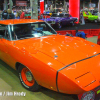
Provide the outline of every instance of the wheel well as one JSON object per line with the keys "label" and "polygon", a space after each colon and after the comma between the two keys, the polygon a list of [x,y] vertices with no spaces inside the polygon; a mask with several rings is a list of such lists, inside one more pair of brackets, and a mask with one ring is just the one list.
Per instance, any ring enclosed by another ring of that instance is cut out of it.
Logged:
{"label": "wheel well", "polygon": [[17,62],[15,66],[16,70],[18,70],[19,66],[22,65],[21,63]]}
{"label": "wheel well", "polygon": [[[18,69],[21,65],[26,67],[26,66],[19,62],[16,62],[15,67],[18,72]],[[28,67],[27,66],[27,68],[28,68]]]}

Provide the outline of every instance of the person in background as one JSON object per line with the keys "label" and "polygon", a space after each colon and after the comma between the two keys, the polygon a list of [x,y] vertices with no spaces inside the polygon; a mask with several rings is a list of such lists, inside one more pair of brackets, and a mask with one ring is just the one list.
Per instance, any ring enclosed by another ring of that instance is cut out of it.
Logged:
{"label": "person in background", "polygon": [[12,13],[10,9],[8,9],[8,19],[15,19],[15,17],[13,13]]}
{"label": "person in background", "polygon": [[21,10],[21,12],[20,19],[24,19],[25,18],[25,14],[23,10]]}
{"label": "person in background", "polygon": [[4,20],[4,19],[8,19],[8,14],[7,10],[4,10],[2,14],[2,15],[1,19]]}
{"label": "person in background", "polygon": [[86,35],[83,31],[78,31],[78,27],[76,27],[76,37],[80,37],[85,39]]}
{"label": "person in background", "polygon": [[20,13],[18,11],[15,16],[15,19],[20,19]]}
{"label": "person in background", "polygon": [[17,12],[15,11],[13,11],[14,17],[16,16]]}

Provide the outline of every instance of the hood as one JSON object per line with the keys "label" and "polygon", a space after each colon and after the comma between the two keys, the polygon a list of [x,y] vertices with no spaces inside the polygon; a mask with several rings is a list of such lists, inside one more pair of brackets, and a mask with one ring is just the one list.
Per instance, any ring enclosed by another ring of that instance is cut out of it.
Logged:
{"label": "hood", "polygon": [[34,54],[40,52],[60,62],[65,65],[69,64],[82,59],[92,56],[100,52],[100,48],[98,48],[99,46],[84,39],[76,37],[72,37],[59,35],[53,35],[49,36],[46,36],[38,38],[34,38],[21,40],[16,41],[16,46],[18,46],[22,47],[28,52],[31,54]]}
{"label": "hood", "polygon": [[[51,63],[55,64],[54,65],[53,67],[55,70],[57,66],[58,77],[56,77],[59,90],[61,90],[60,85],[61,83],[61,86],[70,86],[65,84],[68,83],[68,79],[69,80],[69,84],[76,84],[77,86],[82,88],[82,90],[88,91],[94,88],[99,85],[100,78],[99,79],[100,73],[100,60],[99,62],[100,56],[98,56],[91,58],[90,57],[99,53],[100,53],[100,46],[96,44],[90,42],[82,38],[76,37],[72,37],[60,35],[56,34],[58,35],[45,36],[37,38],[33,38],[21,40],[15,41],[15,44],[17,45],[13,45],[17,47],[17,48],[24,49],[27,53],[28,51],[30,55],[35,56],[36,56],[40,54],[47,55],[44,57],[50,57],[53,59]],[[63,87],[66,89],[68,89],[68,87]],[[56,63],[54,63],[54,60],[56,60]],[[86,58],[90,58],[91,59],[86,59]],[[62,68],[65,67],[67,68],[63,68],[65,69]],[[41,56],[37,56],[39,57]],[[67,67],[65,66],[69,66]],[[59,81],[60,79],[60,83]],[[97,81],[98,79],[99,81]],[[81,61],[82,60],[84,61]],[[78,62],[79,61],[81,62]],[[58,62],[60,63],[57,63]],[[75,62],[77,63],[74,63]],[[62,65],[59,65],[60,64]],[[62,85],[63,84],[65,85]]]}

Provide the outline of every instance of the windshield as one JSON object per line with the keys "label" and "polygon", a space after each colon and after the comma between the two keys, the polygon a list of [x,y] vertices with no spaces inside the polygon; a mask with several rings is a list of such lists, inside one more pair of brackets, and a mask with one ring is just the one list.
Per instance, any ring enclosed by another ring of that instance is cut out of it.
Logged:
{"label": "windshield", "polygon": [[56,34],[56,33],[49,25],[44,22],[40,22],[36,23],[32,23],[18,24],[10,26],[10,31],[12,36],[12,40],[16,40],[17,38],[17,40],[31,38],[36,37],[40,37],[49,35]]}
{"label": "windshield", "polygon": [[51,18],[52,17],[63,17],[65,15],[63,14],[58,13],[56,14],[52,14]]}

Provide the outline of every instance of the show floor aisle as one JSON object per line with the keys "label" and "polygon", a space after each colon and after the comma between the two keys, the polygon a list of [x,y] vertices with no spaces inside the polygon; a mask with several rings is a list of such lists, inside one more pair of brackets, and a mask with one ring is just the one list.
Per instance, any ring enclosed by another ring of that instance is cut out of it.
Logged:
{"label": "show floor aisle", "polygon": [[92,36],[94,37],[86,38],[86,40],[87,40],[97,44],[97,40],[98,36]]}
{"label": "show floor aisle", "polygon": [[[72,95],[68,95],[59,93],[43,88],[41,88],[39,92],[31,92],[23,88],[21,84],[20,83],[17,72],[10,67],[2,61],[0,59],[0,100],[77,100],[76,96]],[[26,93],[26,96],[13,96],[15,95],[11,96],[6,96],[9,92],[13,93],[18,92],[22,92]],[[95,43],[97,42],[97,37],[95,36],[96,37],[88,38],[86,39]],[[4,91],[6,94],[5,93],[3,97],[2,95],[1,97],[1,92],[2,94],[3,95]]]}
{"label": "show floor aisle", "polygon": [[74,26],[68,26],[68,25],[64,27],[63,27],[60,29],[55,29],[56,31],[69,30],[76,30],[76,28],[77,26],[78,30],[85,29],[100,29],[100,23],[96,23],[90,22],[91,23],[87,23],[84,25],[77,24]]}

